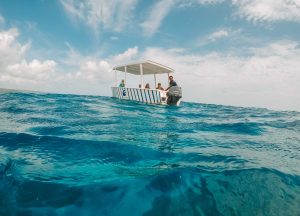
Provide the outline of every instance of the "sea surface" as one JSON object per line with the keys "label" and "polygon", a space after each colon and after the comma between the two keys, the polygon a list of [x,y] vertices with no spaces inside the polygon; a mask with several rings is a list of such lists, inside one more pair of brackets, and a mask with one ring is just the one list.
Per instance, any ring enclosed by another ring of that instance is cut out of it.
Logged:
{"label": "sea surface", "polygon": [[143,215],[147,216],[188,215],[274,215],[295,216],[300,215],[300,113],[289,111],[284,112],[258,108],[246,108],[183,102],[180,107],[171,107],[145,104],[106,97],[69,95],[3,91],[0,95],[0,215],[34,215],[105,215],[128,216]]}

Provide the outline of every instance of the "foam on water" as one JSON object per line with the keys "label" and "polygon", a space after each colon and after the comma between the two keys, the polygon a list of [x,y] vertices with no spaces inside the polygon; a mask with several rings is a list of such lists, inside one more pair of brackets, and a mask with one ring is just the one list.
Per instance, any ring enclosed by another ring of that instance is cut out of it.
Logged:
{"label": "foam on water", "polygon": [[14,92],[3,92],[0,96],[0,215],[89,215],[300,215],[300,113],[272,111],[267,109],[247,108],[191,103],[184,103],[179,107],[156,106],[104,97]]}

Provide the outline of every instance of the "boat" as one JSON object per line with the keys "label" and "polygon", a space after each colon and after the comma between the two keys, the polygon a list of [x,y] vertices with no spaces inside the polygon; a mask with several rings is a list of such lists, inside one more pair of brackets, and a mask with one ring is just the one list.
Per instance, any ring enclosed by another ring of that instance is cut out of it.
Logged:
{"label": "boat", "polygon": [[[122,65],[114,67],[113,70],[115,73],[115,80],[114,85],[115,86],[111,87],[113,97],[126,100],[130,100],[137,101],[149,104],[174,105],[179,106],[181,101],[182,95],[182,91],[180,86],[174,86],[170,87],[168,91],[153,89],[145,88],[144,81],[144,76],[153,75],[154,79],[155,86],[157,86],[157,82],[156,77],[157,74],[166,74],[168,79],[169,79],[170,74],[174,73],[174,70],[171,68],[155,62],[148,60],[145,61],[139,62]],[[126,80],[127,74],[131,74],[140,77],[140,82],[139,87],[126,87]],[[118,79],[117,73],[119,72],[125,73],[124,79],[125,83],[125,87],[118,87]]]}

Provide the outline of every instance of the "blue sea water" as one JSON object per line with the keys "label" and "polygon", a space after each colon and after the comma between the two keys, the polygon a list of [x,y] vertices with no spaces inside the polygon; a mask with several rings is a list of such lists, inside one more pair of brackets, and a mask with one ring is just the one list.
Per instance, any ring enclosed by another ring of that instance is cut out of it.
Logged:
{"label": "blue sea water", "polygon": [[0,215],[146,215],[279,215],[300,215],[300,113],[273,111],[267,109],[247,108],[191,103],[184,103],[179,107],[154,106],[106,97],[68,95],[20,92],[1,92],[0,97]]}

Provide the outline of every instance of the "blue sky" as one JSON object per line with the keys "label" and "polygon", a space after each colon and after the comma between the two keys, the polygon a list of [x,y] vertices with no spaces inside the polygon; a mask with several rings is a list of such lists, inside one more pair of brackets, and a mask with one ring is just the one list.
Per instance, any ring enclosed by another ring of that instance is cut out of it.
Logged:
{"label": "blue sky", "polygon": [[[175,78],[184,89],[184,99],[188,101],[245,106],[255,106],[276,109],[300,110],[300,92],[299,88],[300,76],[300,0],[174,0],[150,1],[132,0],[120,1],[88,0],[84,1],[72,0],[58,0],[54,1],[34,0],[27,2],[19,0],[1,0],[0,5],[0,63],[0,87],[66,93],[105,95],[110,95],[109,87],[114,79],[109,69],[117,64],[146,59],[153,60],[168,65],[176,70]],[[133,76],[127,81],[135,85]],[[162,82],[166,85],[165,79],[161,76]]]}

